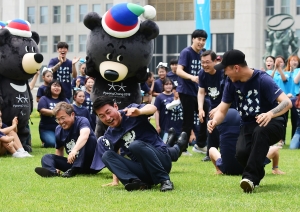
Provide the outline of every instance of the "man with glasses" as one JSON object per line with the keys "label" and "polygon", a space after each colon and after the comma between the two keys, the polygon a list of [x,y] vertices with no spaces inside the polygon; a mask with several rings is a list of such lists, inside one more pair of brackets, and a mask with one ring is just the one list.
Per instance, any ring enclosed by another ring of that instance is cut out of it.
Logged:
{"label": "man with glasses", "polygon": [[[35,170],[36,173],[43,177],[52,177],[60,175],[60,171],[64,172],[61,176],[66,178],[73,177],[78,174],[94,174],[100,171],[98,170],[94,170],[90,168],[92,162],[97,141],[96,137],[90,125],[88,120],[84,117],[79,117],[75,115],[74,109],[72,105],[65,102],[59,102],[53,110],[53,114],[56,118],[56,122],[60,125],[55,129],[56,145],[56,154],[47,154],[42,157],[41,162],[43,167],[36,167]],[[64,153],[64,148],[68,156],[69,157],[63,157]]]}

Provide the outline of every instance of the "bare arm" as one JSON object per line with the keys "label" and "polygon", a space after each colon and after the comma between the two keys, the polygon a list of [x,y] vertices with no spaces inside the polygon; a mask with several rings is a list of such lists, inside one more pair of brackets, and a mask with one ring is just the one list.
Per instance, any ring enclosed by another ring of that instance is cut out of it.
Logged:
{"label": "bare arm", "polygon": [[227,113],[228,109],[229,109],[231,104],[225,103],[226,102],[221,102],[218,107],[219,109],[214,115],[213,119],[208,121],[207,126],[209,132],[211,133],[216,126],[222,123]]}
{"label": "bare arm", "polygon": [[38,71],[34,76],[32,80],[31,80],[29,84],[30,89],[31,91],[34,87],[36,83],[38,77],[40,73],[40,71]]}
{"label": "bare arm", "polygon": [[150,104],[146,104],[145,106],[139,109],[137,108],[124,108],[126,109],[122,110],[126,112],[126,116],[135,117],[135,116],[146,115],[151,115],[155,113],[157,109],[154,105]]}
{"label": "bare arm", "polygon": [[295,77],[294,79],[294,83],[297,84],[299,83],[300,79],[300,70]]}
{"label": "bare arm", "polygon": [[0,129],[0,133],[1,132],[6,135],[10,133],[12,131],[16,130],[17,128],[18,121],[17,117],[13,117],[15,118],[12,120],[12,126],[7,127],[2,129]]}
{"label": "bare arm", "polygon": [[200,87],[199,86],[198,93],[198,101],[199,119],[202,124],[204,120],[203,118],[205,117],[205,113],[203,109],[204,100],[205,94],[205,89]]}
{"label": "bare arm", "polygon": [[160,129],[159,118],[159,113],[158,109],[155,113],[155,123],[157,132],[160,133]]}
{"label": "bare arm", "polygon": [[72,150],[69,154],[68,157],[68,163],[72,164],[75,161],[76,157],[76,156],[78,152],[86,143],[89,137],[90,131],[90,129],[88,128],[83,128],[80,130],[80,134],[77,140],[75,145]]}
{"label": "bare arm", "polygon": [[184,66],[180,65],[177,65],[177,67],[176,74],[180,77],[184,79],[187,79],[192,81],[198,83],[198,76],[194,76],[185,72],[184,70]]}
{"label": "bare arm", "polygon": [[49,109],[43,108],[39,111],[41,115],[48,116],[53,116],[53,111]]}

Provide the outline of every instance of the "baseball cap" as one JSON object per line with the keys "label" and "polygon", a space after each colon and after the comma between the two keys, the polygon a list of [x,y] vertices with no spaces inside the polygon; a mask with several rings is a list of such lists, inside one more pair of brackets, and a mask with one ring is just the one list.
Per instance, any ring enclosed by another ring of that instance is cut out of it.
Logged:
{"label": "baseball cap", "polygon": [[245,57],[244,53],[239,50],[233,49],[224,53],[222,57],[222,62],[214,66],[214,67],[217,71],[220,70],[225,69],[227,66],[241,64],[246,63],[245,58]]}
{"label": "baseball cap", "polygon": [[219,54],[219,57],[218,55],[216,59],[218,60],[222,60],[222,58]]}

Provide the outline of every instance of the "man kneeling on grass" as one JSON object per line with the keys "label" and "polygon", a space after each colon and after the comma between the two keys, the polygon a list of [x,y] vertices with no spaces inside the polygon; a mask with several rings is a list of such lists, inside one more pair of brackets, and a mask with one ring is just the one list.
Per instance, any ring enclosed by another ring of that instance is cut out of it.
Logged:
{"label": "man kneeling on grass", "polygon": [[[100,169],[107,167],[111,172],[115,174],[125,187],[127,191],[150,189],[152,185],[161,184],[160,191],[164,192],[175,189],[170,179],[169,172],[171,171],[172,161],[176,161],[187,144],[187,137],[185,133],[180,136],[176,144],[172,147],[167,147],[160,138],[156,130],[148,120],[148,117],[156,112],[156,106],[149,104],[132,104],[123,110],[119,110],[117,105],[110,97],[100,96],[93,102],[93,110],[104,124],[109,126],[104,135],[98,139],[95,155],[91,168]],[[177,157],[175,158],[171,151],[177,151]],[[116,152],[121,149],[121,155]],[[123,157],[123,155],[127,155],[130,159]]]}
{"label": "man kneeling on grass", "polygon": [[[34,169],[36,173],[43,177],[52,177],[60,175],[60,171],[65,172],[60,176],[65,177],[73,177],[77,174],[94,174],[100,171],[99,170],[89,169],[92,162],[97,141],[96,137],[90,125],[88,120],[84,117],[80,117],[76,116],[72,105],[65,102],[59,102],[53,110],[53,114],[56,118],[58,125],[55,131],[56,141],[56,154],[47,154],[43,156],[41,160],[42,166]],[[69,157],[63,157],[64,148]]]}

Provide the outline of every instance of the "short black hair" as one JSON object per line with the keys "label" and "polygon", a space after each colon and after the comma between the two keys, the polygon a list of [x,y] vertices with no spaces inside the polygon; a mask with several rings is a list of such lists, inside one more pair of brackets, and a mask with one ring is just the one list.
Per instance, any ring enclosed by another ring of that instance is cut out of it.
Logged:
{"label": "short black hair", "polygon": [[205,30],[200,29],[196,29],[192,34],[192,38],[194,38],[201,37],[207,39],[207,35],[208,36]]}
{"label": "short black hair", "polygon": [[270,55],[266,57],[265,60],[265,61],[269,58],[271,58],[275,64],[275,57],[274,57]]}
{"label": "short black hair", "polygon": [[211,56],[211,60],[214,61],[216,60],[217,56],[215,52],[211,50],[207,50],[205,51],[201,54],[201,58],[204,56],[206,56],[210,55]]}
{"label": "short black hair", "polygon": [[67,48],[68,50],[68,44],[65,42],[58,42],[57,45],[57,49],[62,48]]}
{"label": "short black hair", "polygon": [[115,103],[113,99],[111,97],[105,96],[101,96],[97,97],[93,103],[93,110],[96,115],[96,110],[104,106],[104,105],[108,105],[107,104],[111,106],[114,106],[114,102]]}
{"label": "short black hair", "polygon": [[174,58],[173,57],[170,61],[170,65],[178,64],[178,59]]}

